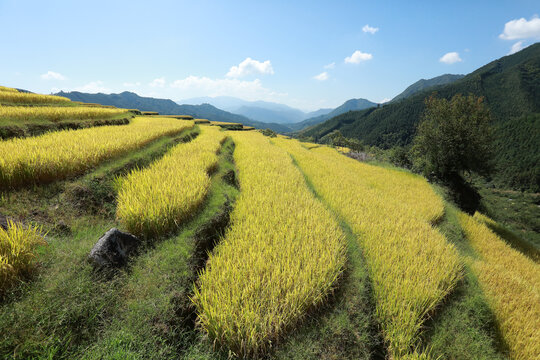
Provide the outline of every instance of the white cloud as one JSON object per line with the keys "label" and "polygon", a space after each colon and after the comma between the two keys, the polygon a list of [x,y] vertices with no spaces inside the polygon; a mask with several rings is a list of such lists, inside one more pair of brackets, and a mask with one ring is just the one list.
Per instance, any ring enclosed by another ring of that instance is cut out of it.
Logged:
{"label": "white cloud", "polygon": [[99,81],[93,81],[84,85],[80,87],[77,87],[72,90],[76,91],[90,93],[110,93],[111,91],[110,89],[105,87],[103,82],[98,80]]}
{"label": "white cloud", "polygon": [[126,82],[122,84],[124,85],[122,86],[127,87],[138,87],[142,84],[139,82],[132,83],[128,82]]}
{"label": "white cloud", "polygon": [[390,98],[384,98],[378,102],[381,104],[383,104],[390,101],[392,99]]}
{"label": "white cloud", "polygon": [[361,62],[362,61],[366,61],[372,59],[372,54],[366,53],[364,53],[358,50],[356,50],[350,57],[346,57],[344,61],[346,62],[344,63],[350,63],[357,64]]}
{"label": "white cloud", "polygon": [[524,43],[523,39],[522,41],[519,41],[512,45],[512,46],[508,55],[511,55],[517,52],[518,52],[524,48],[523,43]]}
{"label": "white cloud", "polygon": [[506,40],[526,39],[531,38],[540,38],[540,18],[537,16],[533,16],[528,22],[525,18],[515,19],[510,21],[505,24],[503,33],[499,35],[499,38]]}
{"label": "white cloud", "polygon": [[446,64],[452,64],[457,62],[461,62],[462,60],[457,52],[451,52],[447,53],[440,58],[439,61]]}
{"label": "white cloud", "polygon": [[334,63],[336,62],[333,62],[324,66],[324,69],[334,69],[336,64]]}
{"label": "white cloud", "polygon": [[370,27],[367,23],[362,29],[363,32],[368,33],[374,34],[380,29],[375,27]]}
{"label": "white cloud", "polygon": [[263,62],[260,62],[249,57],[248,57],[237,66],[232,66],[229,71],[226,75],[228,77],[236,78],[254,74],[274,74],[274,70],[269,59]]}
{"label": "white cloud", "polygon": [[166,82],[164,77],[160,77],[162,78],[157,78],[155,79],[150,83],[149,84],[150,87],[164,87]]}
{"label": "white cloud", "polygon": [[263,87],[261,82],[258,78],[251,81],[227,78],[219,79],[212,79],[207,77],[189,76],[183,79],[177,80],[171,83],[170,87],[180,92],[181,94],[176,93],[176,97],[181,97],[189,96],[193,97],[200,96],[232,96],[242,98],[248,100],[260,100],[275,101],[287,96],[287,94],[279,93]]}
{"label": "white cloud", "polygon": [[314,75],[314,79],[321,81],[324,81],[328,79],[329,77],[327,72],[323,72],[319,74],[315,76]]}
{"label": "white cloud", "polygon": [[41,79],[46,80],[66,80],[66,77],[59,73],[51,71],[48,71],[47,73],[40,75]]}

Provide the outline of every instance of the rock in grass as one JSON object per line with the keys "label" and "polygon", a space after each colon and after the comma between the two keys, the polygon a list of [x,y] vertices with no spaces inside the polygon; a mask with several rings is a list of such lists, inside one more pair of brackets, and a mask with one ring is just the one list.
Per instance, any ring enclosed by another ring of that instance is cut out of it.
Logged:
{"label": "rock in grass", "polygon": [[112,228],[103,235],[93,247],[89,255],[89,259],[96,267],[117,267],[125,265],[129,257],[137,248],[141,242],[138,238],[128,233],[123,232],[115,228]]}
{"label": "rock in grass", "polygon": [[0,214],[0,228],[4,228],[2,229],[7,230],[8,226],[8,218],[5,216]]}

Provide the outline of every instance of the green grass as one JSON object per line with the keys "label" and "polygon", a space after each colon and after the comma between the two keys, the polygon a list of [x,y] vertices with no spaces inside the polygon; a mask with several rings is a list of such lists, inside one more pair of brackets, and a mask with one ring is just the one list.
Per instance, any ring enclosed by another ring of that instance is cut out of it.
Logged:
{"label": "green grass", "polygon": [[109,220],[98,221],[87,218],[82,218],[71,224],[72,234],[69,236],[49,238],[49,244],[40,255],[42,264],[37,276],[29,282],[21,284],[17,291],[0,309],[0,357],[5,359],[54,358],[70,358],[69,354],[79,345],[91,342],[98,332],[100,325],[117,312],[116,306],[118,295],[117,289],[125,277],[125,273],[120,274],[110,281],[106,281],[94,273],[85,258],[95,242],[106,230],[114,225]]}
{"label": "green grass", "polygon": [[[505,348],[499,335],[494,315],[487,302],[479,285],[478,280],[465,262],[464,277],[458,284],[456,288],[431,316],[430,320],[425,325],[425,330],[423,334],[423,343],[426,348],[430,348],[434,358],[449,359],[468,359],[472,360],[481,359],[505,359]],[[449,241],[455,245],[464,258],[477,256],[463,234],[457,217],[458,209],[452,204],[448,202],[448,197],[442,187],[434,186],[435,190],[442,196],[446,198],[445,215],[438,225],[439,230],[444,234]]]}

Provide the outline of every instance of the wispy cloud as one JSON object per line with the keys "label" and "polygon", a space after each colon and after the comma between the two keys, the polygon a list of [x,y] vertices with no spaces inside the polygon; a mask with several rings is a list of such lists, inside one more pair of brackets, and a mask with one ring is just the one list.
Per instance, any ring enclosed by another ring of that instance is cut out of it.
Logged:
{"label": "wispy cloud", "polygon": [[93,81],[86,84],[80,87],[77,87],[72,90],[76,91],[90,93],[110,93],[111,91],[109,88],[105,87],[103,82],[98,80],[99,81]]}
{"label": "wispy cloud", "polygon": [[267,74],[275,74],[272,66],[270,60],[267,60],[262,62],[252,59],[248,57],[237,66],[232,66],[229,71],[226,75],[227,77],[236,78],[243,77],[248,75]]}
{"label": "wispy cloud", "polygon": [[337,63],[333,62],[324,66],[324,69],[334,69],[336,64]]}
{"label": "wispy cloud", "polygon": [[448,53],[447,53],[440,58],[439,61],[446,64],[452,64],[457,62],[461,62],[462,60],[460,57],[458,52],[450,52]]}
{"label": "wispy cloud", "polygon": [[505,40],[509,40],[526,39],[533,38],[540,39],[540,19],[538,16],[534,16],[528,21],[524,18],[516,19],[509,21],[505,24],[503,32],[498,37]]}
{"label": "wispy cloud", "polygon": [[375,27],[372,27],[367,24],[362,28],[362,32],[374,34],[379,30],[379,28]]}
{"label": "wispy cloud", "polygon": [[138,87],[142,84],[140,82],[136,82],[132,83],[130,82],[127,82],[123,83],[123,86],[126,87]]}
{"label": "wispy cloud", "polygon": [[319,81],[324,81],[328,79],[329,77],[328,73],[327,72],[323,72],[313,77],[315,79]]}
{"label": "wispy cloud", "polygon": [[517,52],[518,52],[524,48],[523,43],[525,42],[522,40],[513,44],[508,54],[509,55],[511,55]]}
{"label": "wispy cloud", "polygon": [[60,80],[60,81],[68,79],[65,76],[59,73],[51,71],[48,71],[47,73],[40,75],[41,79],[46,80]]}
{"label": "wispy cloud", "polygon": [[369,60],[373,58],[372,54],[366,53],[364,53],[358,50],[357,50],[350,56],[345,58],[345,63],[349,63],[356,64],[360,63],[360,62]]}
{"label": "wispy cloud", "polygon": [[213,79],[208,77],[202,77],[193,75],[182,79],[176,80],[170,84],[170,87],[182,93],[182,96],[233,96],[249,100],[264,100],[275,101],[287,96],[287,94],[277,92],[263,87],[260,79],[256,79],[249,81],[232,78]]}
{"label": "wispy cloud", "polygon": [[160,88],[164,87],[166,82],[164,77],[160,77],[162,78],[157,78],[155,79],[151,82],[149,84],[150,87],[160,87]]}

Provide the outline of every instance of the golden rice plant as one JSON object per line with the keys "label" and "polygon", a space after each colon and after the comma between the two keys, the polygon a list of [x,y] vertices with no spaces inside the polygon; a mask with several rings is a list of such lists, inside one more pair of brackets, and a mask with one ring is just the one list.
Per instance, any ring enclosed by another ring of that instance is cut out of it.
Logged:
{"label": "golden rice plant", "polygon": [[326,147],[318,147],[308,150],[297,141],[278,138],[272,140],[291,154],[321,196],[352,228],[363,250],[372,282],[377,315],[392,358],[428,357],[427,354],[418,353],[413,349],[418,346],[419,333],[426,316],[454,287],[461,274],[461,265],[456,249],[448,243],[443,235],[433,228],[432,223],[442,216],[444,210],[442,200],[434,193],[425,179],[406,172],[386,169],[361,163],[339,154],[336,150]]}
{"label": "golden rice plant", "polygon": [[4,291],[20,276],[27,273],[32,269],[36,257],[35,250],[37,246],[46,244],[41,233],[41,228],[30,225],[24,227],[20,224],[8,220],[7,230],[0,227],[0,294]]}
{"label": "golden rice plant", "polygon": [[493,309],[502,335],[509,348],[511,357],[515,359],[537,359],[540,355],[540,265],[513,249],[488,228],[484,223],[490,220],[477,212],[474,217],[460,212],[459,219],[466,236],[480,257],[471,260],[473,269],[479,278],[480,285]]}
{"label": "golden rice plant", "polygon": [[117,210],[117,216],[125,227],[132,233],[148,237],[163,234],[170,231],[192,215],[205,199],[210,185],[210,177],[208,173],[217,165],[219,149],[227,136],[217,128],[205,127],[196,139],[188,143],[178,145],[167,153],[162,159],[156,162],[146,169],[133,171],[126,177],[120,181]]}
{"label": "golden rice plant", "polygon": [[49,104],[68,103],[72,101],[67,98],[59,96],[28,93],[20,92],[15,89],[0,87],[0,104],[19,104],[38,105]]}
{"label": "golden rice plant", "polygon": [[5,86],[0,86],[0,92],[18,92],[18,90],[14,88],[4,87]]}
{"label": "golden rice plant", "polygon": [[19,121],[23,122],[33,120],[45,120],[55,122],[66,120],[80,120],[101,119],[105,119],[124,114],[128,115],[128,110],[124,109],[97,108],[87,107],[61,107],[47,106],[37,107],[15,106],[4,106],[0,105],[0,119],[5,119]]}
{"label": "golden rice plant", "polygon": [[200,276],[193,298],[198,310],[200,324],[215,344],[225,345],[238,356],[256,357],[272,346],[273,342],[305,316],[307,310],[323,303],[336,284],[346,261],[344,235],[331,214],[310,192],[303,177],[285,151],[269,143],[268,139],[259,133],[233,132],[231,136],[236,144],[234,157],[239,173],[240,193],[231,216],[231,225],[221,242],[210,256],[205,270]]}
{"label": "golden rice plant", "polygon": [[148,143],[162,136],[177,133],[183,130],[194,126],[193,122],[169,119],[155,119],[135,118],[129,125],[121,126],[107,126],[77,130],[68,130],[49,133],[36,137],[21,139],[11,139],[0,142],[0,189],[8,189],[28,184],[50,182],[56,180],[83,173],[102,161],[143,146]]}

